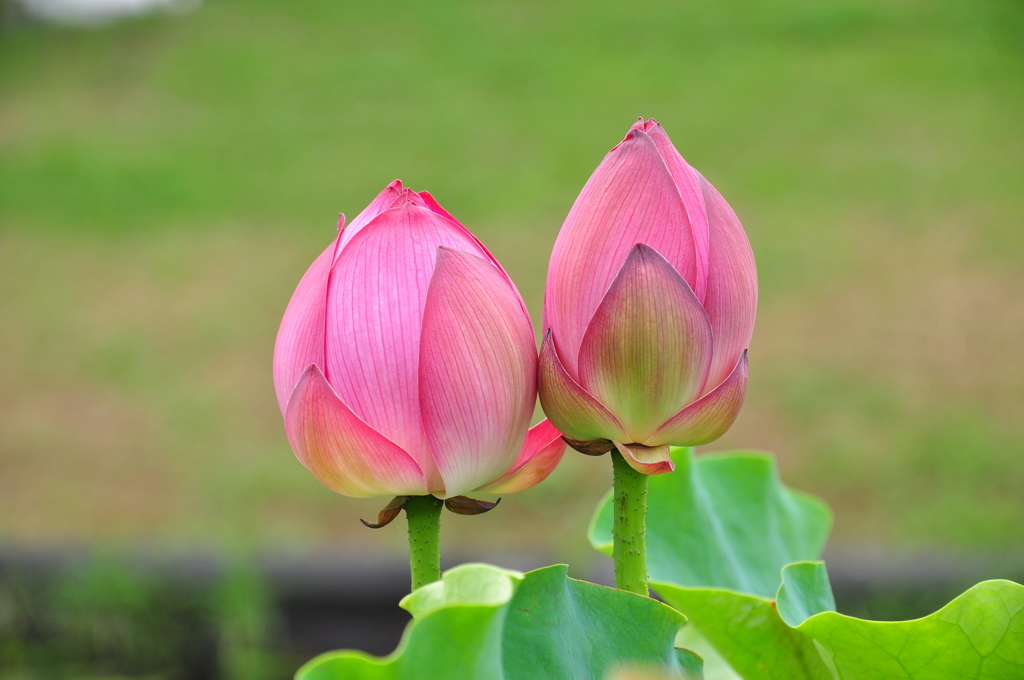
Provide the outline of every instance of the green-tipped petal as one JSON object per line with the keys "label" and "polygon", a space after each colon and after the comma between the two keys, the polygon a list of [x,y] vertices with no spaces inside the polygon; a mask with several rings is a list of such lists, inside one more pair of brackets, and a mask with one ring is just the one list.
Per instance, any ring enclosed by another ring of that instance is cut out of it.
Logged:
{"label": "green-tipped petal", "polygon": [[626,434],[618,420],[596,399],[576,382],[567,372],[558,355],[552,333],[549,329],[541,348],[539,364],[538,383],[540,400],[545,413],[552,424],[570,439],[585,441],[600,439],[626,439]]}
{"label": "green-tipped petal", "polygon": [[660,253],[644,244],[636,244],[591,320],[583,340],[579,357],[579,383],[619,419],[627,433],[626,442],[644,442],[668,419],[700,395],[710,368],[713,342],[711,326],[704,309],[683,277]]}
{"label": "green-tipped petal", "polygon": [[651,447],[635,444],[623,444],[617,441],[613,441],[614,446],[633,469],[645,475],[655,475],[667,473],[674,471],[674,464],[671,458],[670,447],[666,445]]}
{"label": "green-tipped petal", "polygon": [[678,446],[699,446],[714,441],[720,437],[731,427],[737,416],[744,400],[748,377],[748,365],[747,352],[743,351],[730,376],[716,388],[697,401],[683,409],[664,424],[645,444],[650,445],[670,444]]}

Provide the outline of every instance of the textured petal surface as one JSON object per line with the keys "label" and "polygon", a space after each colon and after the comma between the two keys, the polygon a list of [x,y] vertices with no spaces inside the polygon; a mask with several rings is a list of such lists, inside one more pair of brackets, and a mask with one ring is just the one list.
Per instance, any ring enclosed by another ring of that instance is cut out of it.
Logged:
{"label": "textured petal surface", "polygon": [[619,421],[602,404],[583,388],[568,374],[559,357],[554,342],[553,332],[549,330],[541,347],[538,376],[539,397],[545,414],[556,428],[572,439],[583,441],[598,439],[622,439],[627,436]]}
{"label": "textured petal surface", "polygon": [[671,458],[670,448],[668,445],[651,447],[633,444],[624,444],[617,441],[612,441],[616,448],[632,468],[645,475],[657,475],[672,472],[674,468],[674,464]]}
{"label": "textured petal surface", "polygon": [[517,291],[498,268],[487,259],[457,249],[439,248],[423,316],[419,382],[424,431],[449,497],[466,493],[495,478],[513,465],[519,455],[536,402],[537,355],[532,324]]}
{"label": "textured petal surface", "polygon": [[692,287],[698,299],[704,301],[708,271],[709,229],[705,201],[700,181],[700,176],[681,156],[660,124],[652,119],[644,123],[644,129],[651,138],[661,155],[673,178],[685,206],[694,242],[696,268],[695,281]]}
{"label": "textured petal surface", "polygon": [[347,496],[362,497],[397,495],[421,495],[427,493],[426,482],[422,470],[407,453],[362,421],[340,400],[316,366],[310,366],[303,374],[288,403],[285,420],[289,442],[302,463],[328,488]]}
{"label": "textured petal surface", "polygon": [[711,363],[712,333],[707,316],[689,286],[667,260],[651,247],[639,243],[633,249],[591,321],[580,350],[579,363],[580,385],[614,413],[627,432],[627,442],[643,442],[681,408],[700,396]]}
{"label": "textured petal surface", "polygon": [[458,225],[462,226],[460,222],[437,202],[430,192],[426,191],[417,192],[417,193],[424,206],[436,213]]}
{"label": "textured petal surface", "polygon": [[745,397],[748,378],[748,367],[747,352],[744,351],[729,377],[708,394],[683,409],[660,428],[645,444],[651,445],[666,444],[691,447],[706,444],[719,438],[731,427],[739,412]]}
{"label": "textured petal surface", "polygon": [[512,468],[498,479],[481,487],[476,490],[497,493],[513,493],[527,489],[543,481],[557,467],[563,456],[567,446],[560,433],[549,421],[545,419],[529,430],[519,456]]}
{"label": "textured petal surface", "polygon": [[337,238],[321,254],[308,269],[300,281],[285,311],[275,344],[273,363],[274,384],[281,412],[285,414],[289,399],[305,369],[312,364],[324,368],[324,339],[327,283],[331,265],[337,242]]}
{"label": "textured petal surface", "polygon": [[673,178],[651,137],[641,128],[633,128],[619,145],[610,151],[584,187],[569,213],[558,236],[552,252],[546,289],[543,329],[554,329],[560,356],[569,374],[576,379],[578,351],[589,322],[635,243],[645,243],[660,252],[693,287],[696,283],[696,254],[687,211]]}
{"label": "textured petal surface", "polygon": [[394,205],[399,200],[409,193],[408,189],[404,188],[401,180],[396,179],[390,184],[362,211],[351,222],[341,233],[341,248],[348,244],[356,234],[380,214]]}
{"label": "textured petal surface", "polygon": [[700,177],[707,207],[710,229],[708,287],[704,302],[713,330],[715,341],[712,365],[705,391],[712,389],[722,382],[733,370],[742,352],[749,347],[755,319],[758,292],[756,265],[748,239],[736,215],[729,205],[712,185]]}
{"label": "textured petal surface", "polygon": [[364,421],[408,452],[421,465],[433,489],[441,483],[423,434],[419,396],[419,364],[421,327],[423,312],[438,247],[449,246],[484,255],[477,243],[464,229],[424,207],[406,201],[381,213],[352,238],[336,258],[329,282],[326,328],[326,377],[341,399]]}
{"label": "textured petal surface", "polygon": [[[514,288],[514,284],[504,268],[498,260],[492,255],[478,238],[464,227],[459,221],[440,205],[432,195],[427,191],[422,191],[417,194],[419,200],[423,205],[437,214],[449,220],[454,224],[465,230],[465,234],[476,242],[479,248],[494,265],[503,273],[510,283]],[[523,311],[529,314],[524,301],[523,306]]]}

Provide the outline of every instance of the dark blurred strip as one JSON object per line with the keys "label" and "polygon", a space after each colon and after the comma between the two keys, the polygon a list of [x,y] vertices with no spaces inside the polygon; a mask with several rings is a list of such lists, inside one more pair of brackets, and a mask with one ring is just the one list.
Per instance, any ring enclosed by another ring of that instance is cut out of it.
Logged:
{"label": "dark blurred strip", "polygon": [[[267,553],[247,560],[227,559],[206,553],[175,555],[147,550],[105,555],[79,548],[24,548],[0,546],[0,671],[39,672],[37,657],[53,649],[72,650],[63,662],[75,667],[120,672],[167,672],[195,680],[252,676],[254,663],[267,679],[289,677],[300,662],[326,650],[350,647],[383,656],[396,647],[409,617],[396,603],[408,592],[408,569],[404,562],[331,553]],[[832,549],[826,557],[839,611],[860,617],[887,620],[915,618],[932,612],[974,583],[991,578],[1007,578],[1024,583],[1024,555],[971,555],[936,552],[897,556],[872,547]],[[524,571],[545,565],[546,559],[527,555],[495,555],[485,561]],[[130,630],[138,639],[116,639],[103,645],[76,643],[84,630],[89,640],[103,639],[108,630]],[[601,560],[587,579],[609,586],[613,581],[610,562]],[[147,636],[158,638],[164,654],[184,665],[172,670],[157,652],[146,658]],[[176,639],[187,652],[168,652],[166,647]],[[465,561],[453,558],[445,567]]]}

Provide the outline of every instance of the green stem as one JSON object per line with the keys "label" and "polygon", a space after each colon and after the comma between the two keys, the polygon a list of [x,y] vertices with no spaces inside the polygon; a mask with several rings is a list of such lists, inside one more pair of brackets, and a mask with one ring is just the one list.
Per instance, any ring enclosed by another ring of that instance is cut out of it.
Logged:
{"label": "green stem", "polygon": [[431,495],[411,496],[405,503],[404,508],[407,516],[410,551],[410,564],[413,590],[441,579],[439,543],[440,523],[441,511],[444,505],[443,501]]}
{"label": "green stem", "polygon": [[611,453],[614,473],[614,488],[613,555],[616,585],[618,589],[648,596],[646,560],[645,531],[648,477],[632,468],[618,451],[613,449]]}

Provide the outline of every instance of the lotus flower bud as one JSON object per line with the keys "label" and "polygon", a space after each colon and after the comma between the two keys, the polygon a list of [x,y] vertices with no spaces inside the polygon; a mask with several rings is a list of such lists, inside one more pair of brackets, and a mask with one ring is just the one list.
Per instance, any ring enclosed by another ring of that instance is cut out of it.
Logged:
{"label": "lotus flower bud", "polygon": [[553,247],[546,289],[539,375],[540,398],[547,416],[582,451],[599,454],[615,446],[636,470],[652,475],[672,470],[667,445],[696,446],[718,439],[733,423],[744,399],[747,382],[747,350],[754,323],[757,293],[756,267],[746,234],[732,209],[710,183],[683,160],[657,121],[640,119],[593,173],[569,213]]}
{"label": "lotus flower bud", "polygon": [[346,227],[342,216],[337,237],[310,266],[298,285],[281,322],[274,353],[274,382],[289,441],[297,457],[324,485],[341,494],[359,497],[433,494],[444,499],[480,489],[503,493],[525,489],[543,480],[558,463],[565,449],[559,433],[547,420],[529,430],[536,399],[537,352],[530,318],[514,283],[485,247],[426,192],[412,192],[396,180]]}

